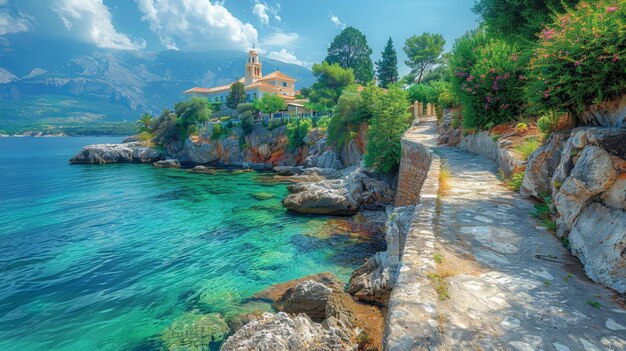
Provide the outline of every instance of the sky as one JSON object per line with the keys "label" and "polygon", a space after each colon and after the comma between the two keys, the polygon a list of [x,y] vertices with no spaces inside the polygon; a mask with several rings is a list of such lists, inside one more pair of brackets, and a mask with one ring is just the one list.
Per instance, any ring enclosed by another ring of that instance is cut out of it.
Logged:
{"label": "sky", "polygon": [[323,60],[331,40],[347,26],[355,27],[364,33],[373,52],[372,60],[378,60],[388,38],[392,38],[398,54],[401,74],[407,73],[408,69],[403,62],[406,58],[402,50],[403,43],[409,36],[426,32],[442,33],[446,41],[446,49],[451,49],[454,39],[477,26],[477,18],[471,11],[473,0],[239,0],[0,0],[0,36],[13,33],[28,32],[38,35],[62,37],[92,44],[98,47],[122,50],[159,51],[163,50],[206,51],[217,49],[247,51],[254,45],[263,56],[308,67]]}

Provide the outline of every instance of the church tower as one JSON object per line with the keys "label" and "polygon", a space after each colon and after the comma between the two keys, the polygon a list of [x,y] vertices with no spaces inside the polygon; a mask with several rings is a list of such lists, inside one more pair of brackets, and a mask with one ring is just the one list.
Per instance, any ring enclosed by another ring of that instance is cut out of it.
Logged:
{"label": "church tower", "polygon": [[245,85],[248,85],[263,77],[262,76],[262,65],[259,59],[258,53],[253,49],[249,51],[248,59],[246,64]]}

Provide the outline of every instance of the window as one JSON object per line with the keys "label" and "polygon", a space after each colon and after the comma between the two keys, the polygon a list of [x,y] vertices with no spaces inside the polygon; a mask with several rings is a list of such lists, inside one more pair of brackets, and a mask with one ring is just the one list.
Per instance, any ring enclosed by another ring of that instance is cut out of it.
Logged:
{"label": "window", "polygon": [[288,86],[287,82],[284,82],[282,83],[283,87],[287,87]]}
{"label": "window", "polygon": [[257,93],[253,93],[253,99],[257,99]]}

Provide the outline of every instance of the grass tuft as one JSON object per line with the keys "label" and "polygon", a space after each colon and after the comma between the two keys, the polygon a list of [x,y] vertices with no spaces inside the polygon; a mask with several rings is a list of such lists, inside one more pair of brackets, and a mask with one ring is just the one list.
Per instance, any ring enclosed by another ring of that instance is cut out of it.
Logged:
{"label": "grass tuft", "polygon": [[541,146],[541,142],[538,138],[533,136],[527,138],[523,141],[515,146],[514,148],[526,161],[530,157],[535,150]]}
{"label": "grass tuft", "polygon": [[430,273],[426,276],[430,279],[431,284],[436,291],[440,300],[443,301],[449,298],[448,284],[447,279],[448,275],[440,273]]}

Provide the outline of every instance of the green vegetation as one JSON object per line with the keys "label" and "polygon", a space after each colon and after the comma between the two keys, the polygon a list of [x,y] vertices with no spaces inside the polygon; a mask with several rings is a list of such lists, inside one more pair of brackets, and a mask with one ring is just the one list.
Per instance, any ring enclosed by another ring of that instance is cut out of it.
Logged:
{"label": "green vegetation", "polygon": [[277,95],[269,94],[264,94],[261,99],[254,100],[253,105],[254,109],[270,115],[271,118],[274,113],[284,110],[287,108],[285,101]]}
{"label": "green vegetation", "polygon": [[137,124],[137,125],[139,133],[148,132],[154,119],[154,118],[150,113],[146,112],[145,112],[140,115],[139,121],[138,119]]}
{"label": "green vegetation", "polygon": [[324,116],[322,116],[317,119],[315,125],[313,126],[323,131],[327,131],[331,118],[330,116],[326,115]]}
{"label": "green vegetation", "polygon": [[250,134],[254,128],[254,122],[255,116],[257,112],[253,104],[249,103],[242,103],[237,106],[237,113],[240,120],[241,126],[243,132],[243,136]]}
{"label": "green vegetation", "polygon": [[179,103],[175,105],[175,112],[177,117],[176,122],[181,138],[179,139],[184,140],[188,135],[197,135],[199,125],[207,122],[212,112],[207,98],[193,97],[187,101]]}
{"label": "green vegetation", "polygon": [[443,254],[439,252],[435,252],[433,255],[433,258],[435,262],[439,264],[443,262]]}
{"label": "green vegetation", "polygon": [[344,89],[353,84],[355,79],[354,72],[352,68],[345,69],[337,64],[331,64],[324,62],[322,63],[313,65],[312,70],[317,79],[316,83],[313,84],[309,90],[302,92],[307,94],[310,102],[306,106],[321,113],[329,113],[337,103]]}
{"label": "green vegetation", "polygon": [[541,146],[541,141],[536,137],[528,137],[522,141],[514,146],[514,150],[518,152],[526,161],[538,147]]}
{"label": "green vegetation", "polygon": [[559,126],[559,122],[561,114],[551,111],[541,116],[537,121],[537,126],[540,131],[544,136],[548,136],[557,130]]}
{"label": "green vegetation", "polygon": [[417,101],[427,104],[429,103],[438,105],[445,108],[451,107],[456,104],[455,98],[452,92],[452,86],[450,82],[432,80],[427,83],[417,84],[411,85],[407,91],[410,104]]}
{"label": "green vegetation", "polygon": [[449,63],[453,72],[452,85],[453,90],[463,107],[463,119],[462,124],[465,129],[488,129],[498,124],[511,120],[520,115],[525,105],[523,97],[523,92],[525,81],[525,60],[516,46],[503,40],[488,37],[483,29],[468,33],[455,42],[450,58]]}
{"label": "green vegetation", "polygon": [[536,34],[540,31],[545,24],[551,22],[551,15],[556,11],[562,11],[564,6],[574,6],[579,0],[480,0],[476,0],[473,11],[482,17],[485,26],[490,34],[510,40],[525,42],[530,42],[536,38]]}
{"label": "green vegetation", "polygon": [[591,306],[597,309],[599,309],[601,306],[601,304],[597,301],[591,299],[587,299],[587,303]]}
{"label": "green vegetation", "polygon": [[533,109],[538,111],[551,110],[566,110],[576,113],[583,111],[588,105],[612,99],[626,93],[626,18],[626,4],[612,0],[598,0],[594,1],[582,1],[573,9],[568,9],[556,18],[553,24],[545,27],[539,36],[539,41],[530,61],[530,82],[527,92]]}
{"label": "green vegetation", "polygon": [[431,67],[439,61],[444,49],[445,41],[441,34],[428,33],[424,33],[418,36],[414,35],[407,39],[403,48],[404,51],[408,58],[408,59],[405,63],[412,69],[411,74],[415,76],[418,84],[421,82],[425,72]]}
{"label": "green vegetation", "polygon": [[231,130],[226,126],[220,123],[213,124],[213,128],[211,132],[210,139],[216,141],[224,138],[229,136],[231,134]]}
{"label": "green vegetation", "polygon": [[397,63],[397,54],[392,42],[391,36],[386,45],[384,50],[381,55],[381,60],[376,63],[376,74],[380,87],[387,88],[391,84],[397,82],[399,78]]}
{"label": "green vegetation", "polygon": [[366,151],[364,158],[366,166],[371,167],[381,172],[387,173],[397,169],[401,156],[401,146],[400,141],[403,134],[410,125],[410,115],[407,111],[409,105],[407,101],[407,93],[396,86],[391,86],[388,92],[379,96],[374,106],[374,116],[370,122],[370,126],[368,130],[368,141]]}
{"label": "green vegetation", "polygon": [[510,177],[506,178],[506,176],[504,179],[507,186],[512,190],[518,193],[521,188],[522,182],[523,182],[524,172],[519,172],[517,173],[513,173]]}
{"label": "green vegetation", "polygon": [[304,139],[312,127],[312,122],[310,118],[298,118],[291,121],[287,124],[286,129],[288,141],[288,147],[291,152],[295,151],[299,148],[305,145]]}
{"label": "green vegetation", "polygon": [[443,301],[449,298],[448,284],[447,280],[447,276],[439,273],[430,273],[426,276],[429,278],[431,284],[436,291],[440,300]]}
{"label": "green vegetation", "polygon": [[536,211],[532,215],[540,221],[548,230],[554,234],[556,233],[556,224],[554,221],[554,216],[556,215],[556,211],[552,202],[552,198],[546,194],[542,194],[542,202],[534,205]]}
{"label": "green vegetation", "polygon": [[238,81],[233,83],[230,87],[229,93],[227,97],[226,106],[233,110],[237,108],[239,104],[246,102],[247,96],[244,88],[244,83]]}
{"label": "green vegetation", "polygon": [[354,77],[358,83],[366,83],[374,79],[373,66],[371,58],[372,51],[367,42],[365,35],[358,30],[352,27],[347,27],[338,35],[334,39],[328,49],[328,55],[324,61],[331,65],[336,64],[345,69],[352,69],[354,73]]}

